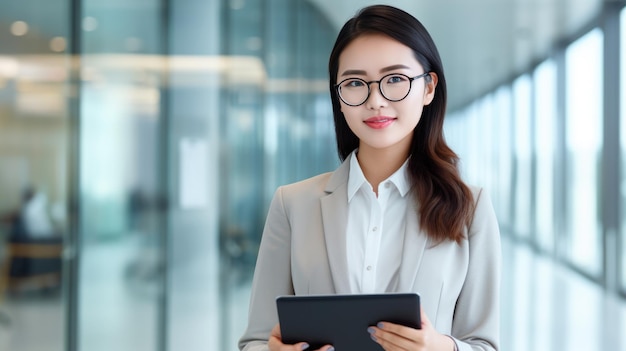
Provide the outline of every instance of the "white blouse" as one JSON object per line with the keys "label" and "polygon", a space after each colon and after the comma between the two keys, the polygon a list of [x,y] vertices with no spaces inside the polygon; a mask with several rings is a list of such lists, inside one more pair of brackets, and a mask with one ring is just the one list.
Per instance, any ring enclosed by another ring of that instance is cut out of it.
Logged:
{"label": "white blouse", "polygon": [[352,293],[378,293],[394,291],[398,281],[398,273],[401,262],[408,202],[413,200],[408,195],[410,188],[408,169],[408,160],[391,176],[379,184],[377,198],[371,185],[366,179],[358,162],[355,149],[351,158],[348,185],[348,200],[349,204],[346,241],[348,269],[349,273],[350,287]]}

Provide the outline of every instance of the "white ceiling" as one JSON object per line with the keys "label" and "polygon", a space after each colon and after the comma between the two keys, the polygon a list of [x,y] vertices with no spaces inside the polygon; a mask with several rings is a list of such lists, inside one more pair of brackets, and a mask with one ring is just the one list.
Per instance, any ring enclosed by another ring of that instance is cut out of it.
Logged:
{"label": "white ceiling", "polygon": [[597,19],[602,10],[603,0],[418,0],[375,1],[365,0],[351,0],[347,1],[327,0],[310,0],[329,18],[338,29],[362,7],[377,3],[386,3],[403,9],[417,17],[427,28],[437,44],[443,61],[448,84],[449,108],[454,109],[493,89],[498,85],[510,80],[517,75],[528,70],[532,65],[545,58],[563,41],[571,38]]}

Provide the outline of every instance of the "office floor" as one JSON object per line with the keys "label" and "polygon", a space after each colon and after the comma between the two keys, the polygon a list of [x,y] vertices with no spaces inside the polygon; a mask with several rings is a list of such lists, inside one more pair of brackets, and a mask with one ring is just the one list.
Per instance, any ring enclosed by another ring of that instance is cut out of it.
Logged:
{"label": "office floor", "polygon": [[626,350],[626,301],[604,291],[593,283],[550,259],[535,254],[525,246],[516,245],[508,240],[503,240],[502,324],[502,350],[512,351],[587,350]]}
{"label": "office floor", "polygon": [[[505,238],[503,242],[502,335],[501,351],[600,350],[626,350],[626,301],[606,293],[588,280],[543,256],[538,256],[524,246],[516,244]],[[0,322],[0,350],[23,351],[47,350],[62,351],[64,328],[62,322],[64,313],[60,296],[51,295],[40,299],[7,297],[0,305],[0,317],[4,314],[11,318],[10,324]],[[231,351],[237,350],[236,341],[245,327],[249,292],[249,284],[235,284],[229,296],[227,312],[229,331],[226,335],[228,345],[232,345]],[[47,331],[36,335],[28,332],[33,329]],[[121,306],[129,301],[120,301]],[[108,335],[105,330],[100,335]]]}

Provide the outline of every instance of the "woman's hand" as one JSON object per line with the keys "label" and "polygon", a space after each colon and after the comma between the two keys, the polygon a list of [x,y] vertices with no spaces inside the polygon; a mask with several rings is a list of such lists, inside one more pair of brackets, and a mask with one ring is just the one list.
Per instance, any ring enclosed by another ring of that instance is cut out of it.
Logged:
{"label": "woman's hand", "polygon": [[[268,341],[268,346],[271,351],[297,351],[308,350],[309,346],[306,342],[301,342],[294,344],[290,345],[284,344],[282,342],[281,334],[279,324],[276,324],[270,333],[270,337]],[[321,348],[315,351],[334,351],[334,348],[330,345],[326,345]]]}
{"label": "woman's hand", "polygon": [[374,341],[381,345],[384,350],[389,351],[411,350],[412,351],[451,351],[455,350],[455,346],[454,342],[451,338],[436,331],[422,309],[421,311],[421,320],[422,322],[421,329],[415,329],[400,325],[387,322],[382,322],[375,326],[369,327],[368,331]]}

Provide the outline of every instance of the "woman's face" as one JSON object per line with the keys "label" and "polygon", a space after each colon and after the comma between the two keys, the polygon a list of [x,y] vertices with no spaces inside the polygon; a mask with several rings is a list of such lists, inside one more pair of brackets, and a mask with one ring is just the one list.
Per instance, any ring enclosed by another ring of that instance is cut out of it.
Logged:
{"label": "woman's face", "polygon": [[[426,76],[412,81],[410,92],[403,100],[394,102],[386,99],[380,92],[378,83],[370,83],[370,95],[364,103],[358,106],[351,106],[340,100],[342,111],[348,125],[352,131],[359,139],[359,152],[369,149],[386,150],[404,152],[408,154],[414,129],[420,120],[423,108],[433,100],[437,78],[436,73],[431,73],[432,80],[426,80]],[[411,78],[425,73],[423,67],[416,59],[411,49],[403,44],[389,37],[379,34],[369,34],[358,37],[347,46],[339,56],[339,68],[337,74],[337,84],[348,78],[360,78],[367,82],[376,81],[389,74],[394,73],[402,74]],[[403,77],[399,76],[385,81],[387,85],[386,94],[390,96],[395,83],[401,81]],[[351,88],[362,84],[355,82],[342,88],[346,95]]]}

